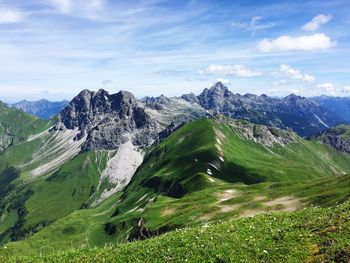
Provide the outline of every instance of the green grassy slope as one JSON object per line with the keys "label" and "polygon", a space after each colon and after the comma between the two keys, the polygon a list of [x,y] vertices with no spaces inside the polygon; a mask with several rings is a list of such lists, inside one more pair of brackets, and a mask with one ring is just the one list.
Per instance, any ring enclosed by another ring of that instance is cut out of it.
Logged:
{"label": "green grassy slope", "polygon": [[[39,177],[31,181],[24,184],[19,177],[21,173],[20,169],[12,168],[14,171],[12,185],[7,182],[10,188],[0,191],[4,198],[0,200],[2,218],[1,216],[0,241],[15,240],[26,238],[46,226],[60,218],[76,210],[86,207],[92,200],[93,195],[99,183],[99,177],[107,161],[107,153],[93,152],[81,154],[66,163],[56,172],[49,176]],[[9,172],[5,170],[0,178],[5,178],[4,175]],[[7,176],[9,182],[11,178]]]}
{"label": "green grassy slope", "polygon": [[[300,201],[301,206],[297,208],[316,206],[324,206],[331,207],[350,199],[350,175],[335,177],[327,177],[298,184],[282,183],[264,183],[252,185],[235,184],[231,185],[223,185],[211,190],[203,190],[180,201],[163,197],[158,197],[157,202],[149,206],[144,216],[149,232],[154,223],[156,229],[159,223],[165,223],[170,229],[174,224],[180,228],[184,226],[194,226],[241,218],[240,214],[250,212],[252,216],[256,214],[275,212],[281,210],[289,211],[290,203],[283,202],[272,204],[271,200],[279,200],[286,196],[293,196],[294,200]],[[78,210],[58,220],[26,240],[6,244],[7,250],[0,250],[0,254],[6,253],[13,255],[19,254],[26,255],[46,255],[66,251],[72,249],[102,247],[120,242],[124,243],[125,239],[116,240],[116,235],[106,235],[105,228],[111,217],[121,203],[115,201],[120,197],[121,192],[101,203],[98,207],[82,210]],[[229,196],[227,200],[219,201],[217,194],[234,189],[238,191],[240,195]],[[135,216],[131,212],[123,215],[124,220],[131,219]],[[122,230],[117,228],[117,232]]]}
{"label": "green grassy slope", "polygon": [[[320,205],[331,205],[349,199],[350,177],[342,174],[350,171],[350,156],[338,152],[330,147],[295,137],[294,142],[287,145],[277,145],[265,146],[242,136],[241,124],[247,123],[215,120],[199,120],[184,126],[159,145],[154,146],[146,156],[144,162],[123,192],[112,197],[96,208],[76,211],[55,222],[26,240],[7,244],[8,248],[24,254],[38,254],[47,242],[51,245],[44,252],[64,251],[71,247],[86,246],[103,246],[107,242],[122,242],[154,236],[184,226],[193,226],[274,211],[292,211],[315,204]],[[37,203],[52,191],[37,193],[27,203],[27,207]],[[74,190],[68,185],[73,181],[67,181],[67,197]],[[40,214],[34,212],[32,219],[40,218]],[[42,206],[43,211],[51,210]],[[283,132],[279,136],[286,136]]]}
{"label": "green grassy slope", "polygon": [[[49,122],[38,121],[41,125],[36,126],[37,119],[28,115],[24,114],[25,118],[21,120],[21,127],[28,129],[25,134],[20,132],[21,136],[19,141],[9,147],[0,154],[0,182],[2,186],[0,190],[0,244],[12,240],[24,239],[58,219],[78,209],[87,207],[92,201],[93,194],[99,182],[99,177],[105,167],[109,154],[105,152],[92,152],[79,154],[74,158],[61,159],[70,151],[71,144],[68,138],[56,132],[48,132]],[[32,171],[47,165],[49,169],[40,176],[36,176]],[[47,164],[51,161],[60,164],[56,169]],[[4,119],[5,113],[0,111],[0,118]],[[7,110],[13,113],[12,109]]]}
{"label": "green grassy slope", "polygon": [[[168,231],[186,225],[195,225],[199,223],[211,222],[230,217],[238,217],[258,213],[267,209],[285,210],[294,209],[303,206],[303,201],[296,198],[294,193],[287,191],[279,195],[285,199],[278,200],[270,207],[268,192],[264,189],[260,189],[261,196],[254,200],[249,200],[246,190],[231,184],[236,183],[251,185],[261,182],[278,182],[298,184],[308,180],[341,174],[350,170],[350,155],[340,154],[329,147],[325,146],[296,137],[295,142],[284,146],[278,145],[267,147],[248,139],[244,139],[236,127],[228,121],[208,120],[201,120],[189,124],[177,131],[161,144],[153,149],[146,157],[144,162],[123,194],[121,201],[113,216],[109,220],[109,234],[114,235],[118,241],[138,239]],[[230,199],[239,204],[239,206],[229,206]],[[142,227],[135,227],[138,223]]]}
{"label": "green grassy slope", "polygon": [[58,255],[28,258],[24,257],[3,258],[4,262],[185,262],[313,262],[348,262],[350,258],[350,202],[330,208],[311,208],[292,213],[279,213],[248,218],[211,225],[180,230],[169,233],[160,237],[106,248],[85,250],[73,250]]}
{"label": "green grassy slope", "polygon": [[0,151],[4,150],[9,146],[17,143],[26,139],[30,136],[39,133],[47,128],[50,122],[41,120],[22,111],[12,108],[7,107],[4,103],[0,102]]}

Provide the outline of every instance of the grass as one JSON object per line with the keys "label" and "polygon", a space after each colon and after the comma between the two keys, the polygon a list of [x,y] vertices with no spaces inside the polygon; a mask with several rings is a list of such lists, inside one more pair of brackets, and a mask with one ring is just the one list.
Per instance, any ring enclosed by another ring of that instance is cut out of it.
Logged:
{"label": "grass", "polygon": [[[96,159],[96,155],[102,155],[102,159],[101,163],[107,163],[106,154],[94,152],[88,152],[79,155],[64,165],[55,173],[49,177],[35,182],[32,186],[33,194],[26,203],[26,208],[28,213],[24,227],[30,227],[44,221],[52,222],[67,215],[75,210],[82,208],[82,204],[86,202],[88,205],[88,200],[93,194],[98,185],[100,173],[99,169],[104,169],[103,165],[100,167],[94,160]],[[45,199],[45,203],[41,201]]]}
{"label": "grass", "polygon": [[169,233],[155,238],[98,249],[74,249],[67,252],[49,256],[35,257],[2,257],[3,262],[348,262],[350,258],[350,202],[328,208],[310,208],[291,213],[284,212],[259,216],[209,225],[178,230]]}
{"label": "grass", "polygon": [[50,122],[48,121],[41,120],[22,111],[12,108],[8,107],[0,101],[0,150],[3,150],[10,146],[14,144],[25,140],[31,135],[36,134],[44,130],[49,126]]}
{"label": "grass", "polygon": [[[22,228],[44,227],[40,231],[23,240],[6,244],[7,250],[26,255],[46,254],[81,246],[102,247],[106,244],[123,242],[157,235],[186,226],[196,226],[226,220],[237,219],[244,216],[274,211],[293,210],[314,205],[332,205],[349,199],[350,177],[341,174],[350,172],[350,156],[336,152],[333,148],[310,141],[306,141],[295,135],[295,141],[288,145],[264,146],[243,136],[241,130],[229,120],[222,121],[207,119],[192,122],[179,129],[163,142],[150,148],[144,161],[129,184],[121,193],[113,196],[97,207],[79,210],[84,202],[89,200],[92,186],[96,186],[102,168],[98,164],[96,153],[81,154],[66,164],[55,174],[48,178],[44,177],[28,184],[33,192],[25,202],[26,212]],[[6,226],[12,226],[17,217],[13,214],[7,216]],[[98,153],[100,159],[107,161],[106,153]],[[49,225],[39,226],[47,221]],[[281,130],[279,136],[285,136]],[[19,147],[25,147],[23,142]],[[260,125],[255,129],[259,131]]]}

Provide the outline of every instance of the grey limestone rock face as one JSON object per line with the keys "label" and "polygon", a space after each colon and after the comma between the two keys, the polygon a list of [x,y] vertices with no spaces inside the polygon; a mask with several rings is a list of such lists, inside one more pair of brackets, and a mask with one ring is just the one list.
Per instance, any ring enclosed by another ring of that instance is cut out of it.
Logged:
{"label": "grey limestone rock face", "polygon": [[122,91],[110,95],[107,91],[103,90],[95,92],[84,90],[69,103],[62,111],[59,115],[59,122],[64,125],[67,129],[78,129],[79,133],[76,139],[80,139],[86,136],[86,141],[81,150],[112,150],[117,148],[128,140],[132,140],[133,144],[142,148],[151,144],[156,137],[158,129],[157,125],[139,104],[131,92]]}
{"label": "grey limestone rock face", "polygon": [[350,153],[350,141],[338,136],[334,135],[328,135],[327,137],[323,139],[323,143],[333,146],[337,150],[345,152]]}
{"label": "grey limestone rock face", "polygon": [[350,126],[346,125],[339,125],[339,126],[332,128],[329,129],[323,132],[318,136],[315,139],[324,144],[329,145],[333,147],[339,151],[350,153]]}
{"label": "grey limestone rock face", "polygon": [[278,128],[260,125],[251,123],[246,121],[234,120],[229,120],[229,124],[236,129],[239,130],[239,134],[241,134],[245,139],[252,140],[262,145],[267,146],[281,145],[282,146],[296,141],[297,136],[294,132],[289,129],[287,130],[283,130]]}
{"label": "grey limestone rock face", "polygon": [[197,97],[194,93],[188,93],[190,94],[185,94],[181,96],[181,98],[191,103],[196,103],[200,104],[200,103]]}

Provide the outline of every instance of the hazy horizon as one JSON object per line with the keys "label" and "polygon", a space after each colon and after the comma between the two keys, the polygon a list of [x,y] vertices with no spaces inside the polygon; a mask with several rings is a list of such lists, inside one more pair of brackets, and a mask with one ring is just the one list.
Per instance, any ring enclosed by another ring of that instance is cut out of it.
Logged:
{"label": "hazy horizon", "polygon": [[[50,99],[43,97],[39,99],[17,98],[9,98],[1,99],[0,97],[0,101],[1,101],[8,104],[13,104],[18,103],[24,101],[32,102],[36,102],[42,100],[46,100],[51,102],[55,102],[70,101],[76,96],[79,94],[76,94],[70,98],[56,99]],[[324,96],[329,97],[350,98],[350,94],[349,96],[336,96],[321,94],[322,95],[312,96],[305,96],[306,98],[319,97],[320,97]],[[229,87],[228,87],[230,91],[236,94],[244,95],[247,94],[253,94],[259,96],[260,96],[266,93],[256,94],[247,92],[245,93],[236,93]],[[269,97],[278,98],[283,98],[290,95],[295,95],[302,96],[300,95],[292,93],[289,94],[285,96],[271,96]],[[109,94],[113,94],[123,90],[118,90],[116,91],[109,91],[108,90]],[[170,96],[173,97],[180,97],[185,94],[177,94],[179,95]],[[148,96],[149,97],[157,97],[165,94],[157,94],[159,95],[152,96]],[[137,99],[141,99],[147,96],[146,94],[146,96],[141,96],[143,97],[136,96]],[[97,92],[99,90],[95,90],[91,89],[91,91],[93,91]],[[200,94],[199,93],[195,94],[196,96]],[[129,90],[125,90],[123,91],[127,91]],[[192,91],[188,92],[191,93],[191,92]],[[206,87],[209,88],[211,87]],[[204,87],[203,90],[205,89]]]}

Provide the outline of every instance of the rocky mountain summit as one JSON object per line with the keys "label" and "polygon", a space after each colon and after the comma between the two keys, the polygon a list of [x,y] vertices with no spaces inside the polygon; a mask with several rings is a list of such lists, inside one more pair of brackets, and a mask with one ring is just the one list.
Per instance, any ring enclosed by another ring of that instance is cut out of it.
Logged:
{"label": "rocky mountain summit", "polygon": [[97,92],[86,90],[83,91],[70,102],[60,113],[58,119],[59,123],[55,128],[64,128],[73,130],[77,128],[79,132],[75,138],[79,140],[85,137],[86,141],[83,146],[83,150],[112,150],[129,140],[132,140],[133,144],[141,147],[148,146],[154,141],[159,130],[157,123],[149,116],[130,92],[122,91],[111,95],[106,91],[101,89]]}
{"label": "rocky mountain summit", "polygon": [[284,98],[271,98],[264,94],[259,96],[251,94],[242,95],[233,93],[225,86],[220,81],[208,89],[204,89],[202,93],[196,97],[191,94],[184,95],[182,98],[192,103],[197,102],[206,110],[216,111],[229,117],[236,119],[244,119],[254,123],[277,127],[284,129],[291,128],[301,136],[307,136],[314,135],[328,128],[343,123],[347,122],[331,111],[319,105],[314,101],[309,99],[292,94]]}

